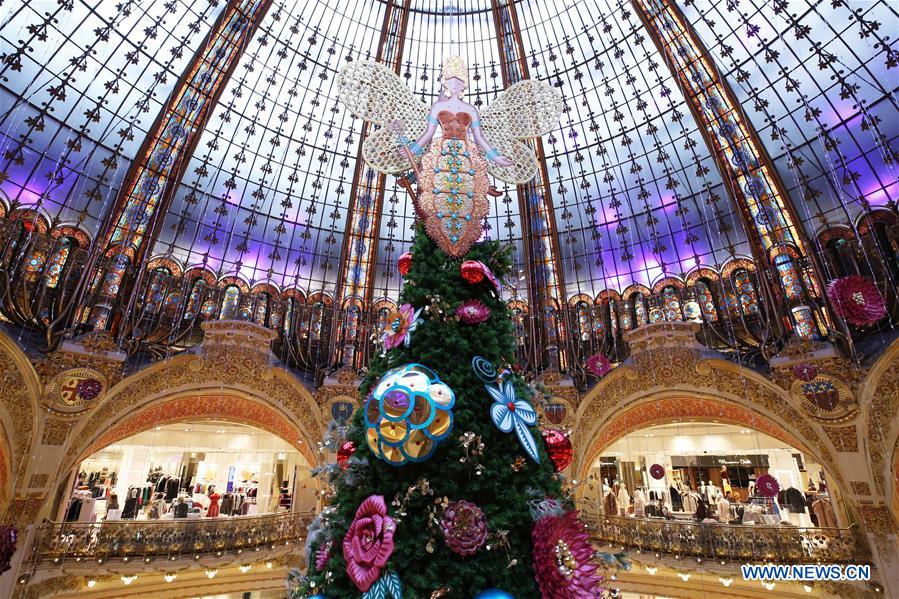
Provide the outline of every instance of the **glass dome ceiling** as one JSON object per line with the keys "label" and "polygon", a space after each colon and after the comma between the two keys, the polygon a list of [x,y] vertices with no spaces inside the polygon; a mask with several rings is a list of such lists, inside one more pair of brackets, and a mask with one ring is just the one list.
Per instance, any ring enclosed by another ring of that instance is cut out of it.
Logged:
{"label": "glass dome ceiling", "polygon": [[[750,254],[746,232],[679,84],[629,0],[533,0],[514,3],[530,76],[550,81],[564,97],[564,113],[557,129],[543,139],[567,295],[622,289]],[[276,0],[247,46],[201,134],[149,255],[172,257],[184,267],[206,266],[220,276],[239,275],[248,282],[334,293],[338,277],[362,126],[336,100],[336,72],[349,61],[375,57],[388,5],[381,1]],[[95,237],[150,126],[226,3],[206,0],[133,1],[75,0],[58,3],[29,0],[3,7],[0,48],[0,194],[11,205],[38,208],[52,223],[77,224]],[[891,3],[800,0],[690,0],[677,3],[742,105],[771,157],[810,236],[825,225],[851,221],[865,208],[895,202],[899,191],[896,174],[897,47],[889,31],[898,16]],[[425,103],[434,100],[442,57],[459,53],[469,61],[469,101],[486,106],[503,88],[495,12],[490,1],[413,0],[410,6],[399,75]],[[388,176],[378,235],[372,298],[397,295],[396,257],[411,244],[414,216],[407,193]],[[521,218],[514,188],[494,200],[484,235],[513,242],[523,264]]]}

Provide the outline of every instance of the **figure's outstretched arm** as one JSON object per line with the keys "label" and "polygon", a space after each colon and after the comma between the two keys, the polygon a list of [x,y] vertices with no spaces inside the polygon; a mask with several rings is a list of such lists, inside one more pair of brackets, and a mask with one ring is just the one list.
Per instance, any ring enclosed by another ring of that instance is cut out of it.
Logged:
{"label": "figure's outstretched arm", "polygon": [[427,118],[427,126],[424,132],[416,141],[411,144],[411,148],[415,154],[417,156],[422,154],[425,148],[432,140],[439,123],[435,115],[436,110],[433,109]]}
{"label": "figure's outstretched arm", "polygon": [[473,122],[471,126],[472,135],[474,140],[478,146],[484,153],[486,158],[500,166],[505,167],[512,166],[513,162],[505,156],[500,155],[499,151],[490,144],[483,135],[479,119]]}

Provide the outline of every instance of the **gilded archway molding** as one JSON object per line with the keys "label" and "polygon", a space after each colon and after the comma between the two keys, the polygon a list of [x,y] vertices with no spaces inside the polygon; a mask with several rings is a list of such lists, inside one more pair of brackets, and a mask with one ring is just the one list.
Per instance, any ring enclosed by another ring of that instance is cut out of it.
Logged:
{"label": "gilded archway molding", "polygon": [[875,485],[890,504],[894,520],[899,523],[899,455],[896,455],[899,450],[899,340],[896,340],[887,348],[870,369],[858,392],[865,434],[861,440],[872,471]]}
{"label": "gilded archway molding", "polygon": [[312,449],[315,440],[304,439],[297,423],[287,414],[272,406],[262,404],[257,399],[241,393],[226,392],[222,393],[188,393],[177,396],[158,399],[143,407],[138,411],[127,415],[121,420],[99,431],[70,466],[74,465],[98,451],[113,444],[157,426],[203,420],[216,420],[248,425],[267,431],[289,443],[299,451],[310,465],[315,465],[317,461]]}
{"label": "gilded archway molding", "polygon": [[617,413],[601,428],[585,453],[584,458],[580,464],[580,479],[585,476],[591,464],[602,452],[616,441],[632,433],[649,427],[692,420],[704,422],[716,422],[740,426],[764,433],[811,455],[815,454],[792,434],[769,419],[740,405],[715,398],[694,395],[687,397],[675,393],[666,397],[658,396],[633,404],[626,409]]}
{"label": "gilded archway molding", "polygon": [[607,375],[588,393],[579,406],[573,439],[578,473],[582,473],[589,463],[586,459],[604,428],[618,415],[638,405],[645,405],[652,401],[677,396],[713,399],[726,405],[738,406],[761,419],[769,421],[784,434],[789,434],[795,439],[797,446],[805,449],[837,478],[843,488],[847,488],[844,476],[834,458],[829,443],[793,404],[788,392],[755,372],[722,359],[703,357],[695,347],[674,347],[650,340],[647,348],[633,356],[633,363],[620,366]]}
{"label": "gilded archway molding", "polygon": [[0,465],[0,512],[4,511],[12,495],[11,489],[22,487],[28,464],[25,456],[29,455],[38,426],[38,403],[41,392],[41,385],[39,377],[26,354],[19,348],[15,341],[0,329],[0,403]]}
{"label": "gilded archway molding", "polygon": [[112,387],[101,403],[77,427],[69,437],[60,473],[64,472],[82,455],[96,437],[96,431],[105,431],[125,421],[132,415],[162,402],[186,395],[220,395],[244,398],[282,413],[289,421],[294,423],[305,443],[313,444],[323,436],[318,406],[309,392],[294,376],[281,367],[271,365],[264,354],[254,348],[235,345],[209,347],[199,355],[183,354],[151,366],[124,379]]}

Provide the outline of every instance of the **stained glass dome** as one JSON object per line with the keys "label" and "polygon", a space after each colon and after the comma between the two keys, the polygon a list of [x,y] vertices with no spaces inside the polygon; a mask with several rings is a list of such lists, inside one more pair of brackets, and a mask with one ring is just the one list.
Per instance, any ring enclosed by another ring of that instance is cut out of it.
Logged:
{"label": "stained glass dome", "polygon": [[[337,100],[337,73],[351,61],[378,60],[389,64],[413,93],[427,104],[437,97],[442,58],[457,53],[469,63],[467,99],[480,108],[490,105],[507,86],[526,76],[546,81],[561,94],[564,110],[556,128],[542,140],[540,194],[502,185],[484,224],[484,237],[510,242],[522,280],[507,281],[502,293],[528,313],[570,310],[548,336],[588,341],[588,354],[641,322],[671,318],[717,323],[739,319],[721,330],[734,348],[754,344],[747,320],[786,311],[792,330],[826,337],[824,286],[850,269],[865,269],[884,289],[895,288],[896,238],[897,49],[889,31],[897,16],[889,1],[800,0],[557,0],[256,1],[174,0],[163,2],[76,0],[55,3],[27,0],[4,7],[0,35],[0,206],[8,222],[33,222],[33,231],[70,244],[63,257],[56,241],[32,259],[32,273],[62,273],[70,252],[81,252],[79,272],[94,282],[68,291],[82,304],[92,291],[107,295],[108,310],[95,319],[81,309],[61,315],[39,302],[11,319],[37,329],[58,321],[111,329],[129,318],[140,339],[157,330],[155,343],[187,339],[175,321],[236,316],[283,329],[295,314],[289,300],[334,311],[343,336],[367,337],[346,311],[356,301],[369,327],[376,327],[378,309],[395,299],[402,283],[395,261],[411,244],[416,216],[409,195],[392,176],[382,177],[366,166],[359,151],[366,127]],[[767,248],[763,219],[773,219],[796,238],[795,248],[770,254],[772,272],[758,262]],[[719,94],[735,118],[743,150],[732,149],[710,109],[709,90]],[[783,214],[770,214],[752,207],[752,185],[775,185]],[[135,309],[160,313],[165,305],[179,312],[166,325],[136,326]],[[102,267],[117,239],[131,243],[122,261]],[[759,171],[759,184],[734,174],[749,162]],[[769,286],[784,300],[759,307]],[[137,291],[137,301],[117,296],[119,283]],[[221,294],[205,303],[197,281]],[[859,249],[848,254],[832,244],[841,240]],[[138,188],[136,171],[157,181]]]}

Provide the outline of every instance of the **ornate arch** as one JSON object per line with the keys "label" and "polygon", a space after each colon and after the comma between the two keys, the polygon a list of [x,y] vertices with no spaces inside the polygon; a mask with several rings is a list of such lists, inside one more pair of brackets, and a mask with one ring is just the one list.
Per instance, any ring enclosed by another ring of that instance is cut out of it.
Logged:
{"label": "ornate arch", "polygon": [[18,487],[26,473],[29,461],[25,458],[29,453],[38,429],[38,403],[42,388],[39,378],[28,358],[4,331],[0,331],[0,380],[2,384],[0,404],[0,513],[7,508],[14,484]]}
{"label": "ornate arch", "polygon": [[[658,323],[625,333],[633,352],[630,362],[615,369],[590,390],[579,406],[573,440],[575,451],[578,477],[582,477],[593,458],[614,435],[609,428],[614,423],[620,427],[636,418],[631,410],[663,402],[669,406],[666,418],[715,417],[715,414],[700,414],[699,408],[734,406],[726,408],[735,422],[757,429],[765,422],[771,423],[763,432],[776,432],[775,436],[807,452],[830,471],[844,489],[848,486],[827,441],[794,405],[789,393],[756,372],[720,358],[707,358],[693,336],[698,326],[685,323]],[[695,411],[678,413],[675,404],[665,401],[673,398],[697,398],[706,401],[695,404]]]}
{"label": "ornate arch", "polygon": [[875,485],[891,506],[894,519],[899,523],[899,440],[899,370],[899,340],[895,340],[881,355],[871,368],[858,394],[865,434],[862,441],[872,472]]}
{"label": "ornate arch", "polygon": [[76,459],[76,463],[100,450],[126,438],[160,425],[189,422],[205,419],[211,419],[249,425],[270,432],[294,446],[312,466],[316,463],[309,440],[302,438],[303,434],[297,425],[290,420],[289,416],[278,410],[238,393],[217,393],[199,394],[189,393],[173,398],[167,398],[155,401],[135,412],[127,414],[119,421],[95,436]]}
{"label": "ornate arch", "polygon": [[[112,430],[154,406],[188,396],[224,396],[235,397],[278,414],[296,430],[298,436],[309,449],[323,436],[318,405],[304,385],[285,369],[271,364],[274,360],[269,348],[277,333],[252,322],[204,322],[205,337],[197,355],[183,354],[148,367],[124,379],[112,387],[88,417],[82,420],[70,436],[58,474],[62,477],[96,441],[101,432]],[[312,465],[318,463],[310,451],[307,457]],[[216,417],[221,414],[221,408],[216,408],[211,416]]]}
{"label": "ornate arch", "polygon": [[602,451],[616,441],[633,432],[653,426],[680,422],[691,419],[700,421],[725,423],[752,429],[764,433],[813,456],[814,452],[794,435],[767,417],[738,404],[720,398],[695,395],[686,396],[673,393],[670,397],[654,397],[633,404],[610,419],[597,433],[585,454],[581,465],[582,477],[590,465]]}

